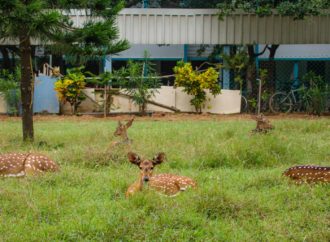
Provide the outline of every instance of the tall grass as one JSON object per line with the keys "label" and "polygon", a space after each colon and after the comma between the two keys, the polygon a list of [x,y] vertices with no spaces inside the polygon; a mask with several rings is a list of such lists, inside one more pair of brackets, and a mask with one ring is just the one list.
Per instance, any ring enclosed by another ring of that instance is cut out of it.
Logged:
{"label": "tall grass", "polygon": [[168,172],[189,176],[198,181],[198,189],[188,191],[174,198],[165,197],[147,189],[128,200],[124,198],[125,189],[138,177],[138,169],[125,160],[125,148],[118,148],[109,155],[108,148],[117,122],[106,120],[80,121],[45,121],[36,123],[36,142],[32,145],[21,144],[21,122],[9,121],[0,123],[0,152],[23,151],[34,151],[49,155],[61,165],[61,172],[40,177],[31,177],[20,179],[0,179],[0,241],[171,241],[330,241],[330,194],[329,185],[306,185],[296,186],[280,175],[288,167],[295,164],[309,164],[330,165],[330,119],[318,120],[283,120],[275,122],[276,129],[268,135],[253,135],[249,132],[255,127],[254,121],[187,121],[183,122],[157,121],[136,121],[128,132],[133,141],[132,149],[142,156],[152,158],[157,152],[164,151],[167,155],[167,161],[155,169],[155,173]]}

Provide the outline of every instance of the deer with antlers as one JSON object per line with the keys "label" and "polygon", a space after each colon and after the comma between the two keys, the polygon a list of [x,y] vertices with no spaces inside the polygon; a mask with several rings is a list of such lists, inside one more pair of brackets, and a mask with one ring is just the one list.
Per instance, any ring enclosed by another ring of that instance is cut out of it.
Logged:
{"label": "deer with antlers", "polygon": [[31,175],[40,174],[46,172],[55,172],[59,170],[59,166],[55,162],[44,155],[32,153],[9,153],[0,155],[0,177],[22,177],[27,175]]}
{"label": "deer with antlers", "polygon": [[138,180],[134,183],[128,188],[126,193],[126,197],[130,197],[135,193],[143,190],[143,186],[147,186],[152,189],[164,194],[168,196],[173,196],[177,195],[181,192],[185,191],[187,188],[191,187],[195,188],[198,184],[190,178],[182,176],[171,174],[163,174],[153,175],[153,170],[155,166],[161,164],[165,159],[165,154],[161,153],[157,154],[153,159],[142,159],[136,154],[132,152],[128,152],[128,158],[131,163],[138,166],[140,170],[140,174]]}
{"label": "deer with antlers", "polygon": [[255,129],[251,131],[254,133],[266,133],[271,130],[275,128],[274,127],[266,117],[262,114],[261,114],[253,118],[257,121],[257,125]]}
{"label": "deer with antlers", "polygon": [[298,165],[300,166],[295,166],[288,169],[283,173],[283,175],[288,177],[293,180],[298,184],[300,184],[304,182],[310,183],[323,182],[327,183],[330,182],[330,167],[326,167],[310,165]]}

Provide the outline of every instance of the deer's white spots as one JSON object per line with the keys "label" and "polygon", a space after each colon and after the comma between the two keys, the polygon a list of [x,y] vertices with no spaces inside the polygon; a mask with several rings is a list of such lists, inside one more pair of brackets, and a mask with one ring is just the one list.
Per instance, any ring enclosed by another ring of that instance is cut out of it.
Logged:
{"label": "deer's white spots", "polygon": [[325,167],[313,166],[310,165],[306,166],[298,166],[289,168],[284,174],[285,175],[293,179],[298,180],[297,183],[301,181],[307,182],[328,182],[329,178],[329,171],[330,167]]}
{"label": "deer's white spots", "polygon": [[[42,155],[30,154],[14,153],[12,154],[6,154],[0,155],[0,175],[13,177],[16,176],[25,176],[28,169],[30,174],[32,170],[33,171],[40,172],[47,171],[51,170],[47,168],[52,164],[53,168],[51,171],[55,171],[59,169],[56,163],[45,156]],[[44,168],[42,171],[39,167]]]}

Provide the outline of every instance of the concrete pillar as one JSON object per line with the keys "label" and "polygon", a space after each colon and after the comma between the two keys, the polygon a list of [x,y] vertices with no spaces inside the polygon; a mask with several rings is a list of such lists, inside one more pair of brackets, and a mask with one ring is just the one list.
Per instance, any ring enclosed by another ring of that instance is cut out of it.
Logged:
{"label": "concrete pillar", "polygon": [[294,79],[293,84],[294,88],[298,88],[300,84],[299,77],[299,62],[295,61],[297,62],[294,62],[293,71],[293,81]]}
{"label": "concrete pillar", "polygon": [[[222,89],[230,89],[230,70],[227,70],[223,69],[222,74],[223,72],[223,76],[222,78],[223,82]],[[230,46],[224,46],[223,49],[224,54],[229,55],[230,53]]]}
{"label": "concrete pillar", "polygon": [[188,62],[188,45],[186,44],[184,44],[184,59],[183,57],[184,62]]}
{"label": "concrete pillar", "polygon": [[106,56],[105,57],[103,62],[104,72],[112,72],[112,56],[110,55]]}
{"label": "concrete pillar", "polygon": [[149,4],[149,0],[142,0],[142,7],[144,8],[148,8]]}

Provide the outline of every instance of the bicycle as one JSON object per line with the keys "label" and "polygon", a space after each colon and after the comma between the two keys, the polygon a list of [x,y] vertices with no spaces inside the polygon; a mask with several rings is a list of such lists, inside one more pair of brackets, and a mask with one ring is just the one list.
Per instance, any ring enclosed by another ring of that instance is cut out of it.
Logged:
{"label": "bicycle", "polygon": [[289,93],[283,92],[277,92],[272,95],[269,100],[269,106],[270,110],[274,113],[284,112],[285,113],[289,113],[294,108],[298,110],[301,108],[302,103],[297,98],[295,93],[297,93],[304,89],[304,87],[300,88],[291,90],[290,91]]}
{"label": "bicycle", "polygon": [[[241,113],[256,112],[257,112],[257,108],[258,102],[257,98],[252,98],[248,99],[247,96],[249,94],[245,93],[243,93],[241,95]],[[269,104],[268,106],[269,100],[269,94],[263,93],[263,94],[261,98],[261,108],[260,106],[261,112],[268,112],[269,110]]]}

